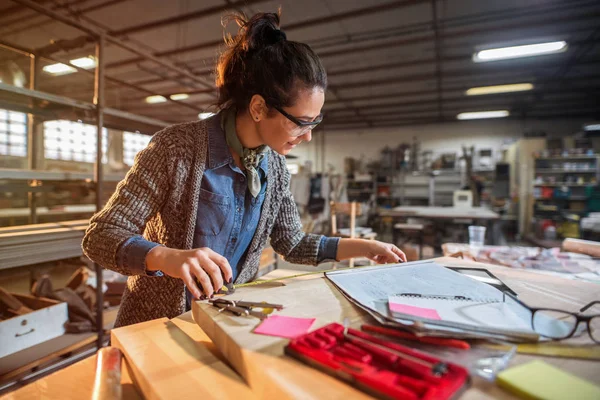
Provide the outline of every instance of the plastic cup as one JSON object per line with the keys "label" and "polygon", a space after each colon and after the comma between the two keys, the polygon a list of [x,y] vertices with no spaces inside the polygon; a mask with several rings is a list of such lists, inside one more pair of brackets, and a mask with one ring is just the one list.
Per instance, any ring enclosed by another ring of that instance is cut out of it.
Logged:
{"label": "plastic cup", "polygon": [[486,227],[482,226],[468,226],[469,234],[469,245],[475,256],[483,248],[485,240]]}

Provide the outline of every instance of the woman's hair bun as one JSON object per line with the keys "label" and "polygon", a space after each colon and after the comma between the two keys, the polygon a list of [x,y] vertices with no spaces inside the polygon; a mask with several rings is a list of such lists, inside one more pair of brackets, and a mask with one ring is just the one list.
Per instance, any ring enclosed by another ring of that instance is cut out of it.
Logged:
{"label": "woman's hair bun", "polygon": [[237,34],[225,36],[227,47],[220,57],[216,72],[216,82],[219,93],[218,107],[222,108],[234,105],[241,109],[247,106],[253,95],[260,94],[270,106],[289,106],[295,102],[299,89],[319,87],[325,90],[327,83],[325,70],[318,57],[308,45],[288,40],[285,33],[280,28],[280,17],[278,13],[259,13],[249,18],[241,14],[232,14],[222,20],[224,27],[230,22],[235,21],[239,27]]}

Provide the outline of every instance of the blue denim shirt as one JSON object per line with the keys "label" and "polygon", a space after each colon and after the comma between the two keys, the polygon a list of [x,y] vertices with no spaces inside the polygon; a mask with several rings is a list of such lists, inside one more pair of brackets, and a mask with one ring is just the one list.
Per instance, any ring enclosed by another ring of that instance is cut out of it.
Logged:
{"label": "blue denim shirt", "polygon": [[[259,195],[255,198],[249,192],[245,174],[235,163],[227,144],[224,131],[221,127],[219,114],[209,120],[209,146],[207,163],[201,184],[193,247],[207,247],[224,256],[230,262],[234,281],[245,261],[247,251],[257,227],[266,190],[266,178],[268,171],[268,156],[261,160],[258,169],[262,185]],[[117,263],[122,266],[135,265],[144,270],[146,253],[159,244],[145,240],[142,236],[134,236],[126,241],[120,248],[117,254]],[[324,237],[319,246],[318,262],[336,259],[339,238]],[[163,275],[160,271],[152,272],[148,271],[148,275],[159,276]],[[186,287],[186,293],[189,302],[191,296]]]}

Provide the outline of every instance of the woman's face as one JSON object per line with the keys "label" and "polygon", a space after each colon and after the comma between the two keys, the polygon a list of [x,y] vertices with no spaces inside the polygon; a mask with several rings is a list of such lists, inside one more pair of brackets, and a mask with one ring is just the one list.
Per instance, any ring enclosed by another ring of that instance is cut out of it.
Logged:
{"label": "woman's face", "polygon": [[[312,130],[312,126],[299,126],[283,114],[272,107],[268,117],[261,121],[259,125],[259,133],[264,143],[281,155],[287,155],[291,150],[302,142],[311,140]],[[321,111],[324,104],[324,92],[322,88],[316,87],[311,90],[309,89],[301,90],[294,105],[290,107],[283,107],[280,109],[291,117],[303,122],[312,122],[321,119]]]}

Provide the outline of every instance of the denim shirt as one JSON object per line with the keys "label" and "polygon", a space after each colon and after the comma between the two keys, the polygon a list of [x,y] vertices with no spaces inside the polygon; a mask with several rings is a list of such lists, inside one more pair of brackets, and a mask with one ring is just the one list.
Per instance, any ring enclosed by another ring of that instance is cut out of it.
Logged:
{"label": "denim shirt", "polygon": [[[225,135],[220,123],[221,115],[212,116],[208,124],[209,130],[208,157],[199,195],[197,217],[193,244],[194,248],[207,247],[224,256],[230,262],[234,282],[245,261],[247,251],[257,227],[266,190],[266,178],[268,171],[268,160],[265,156],[257,167],[262,185],[259,195],[255,199],[249,192],[245,174],[235,163],[226,141]],[[148,241],[140,236],[134,236],[121,245],[117,254],[117,265],[135,265],[145,270],[145,258],[148,252],[159,244]],[[336,260],[339,238],[331,237],[324,237],[319,245],[318,262]],[[148,271],[147,274],[153,276],[163,276],[161,271]],[[186,287],[186,295],[189,305],[192,298]]]}

